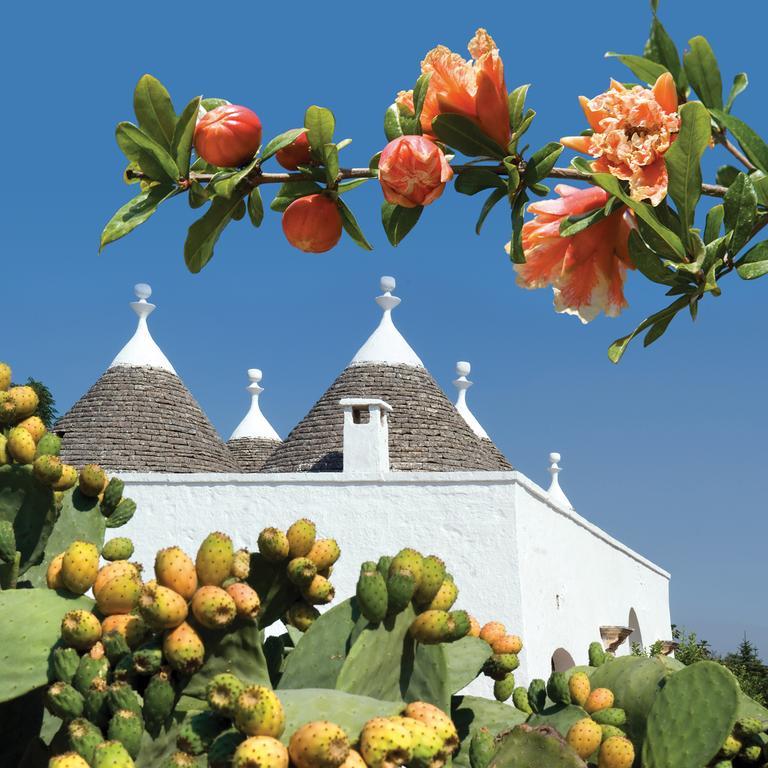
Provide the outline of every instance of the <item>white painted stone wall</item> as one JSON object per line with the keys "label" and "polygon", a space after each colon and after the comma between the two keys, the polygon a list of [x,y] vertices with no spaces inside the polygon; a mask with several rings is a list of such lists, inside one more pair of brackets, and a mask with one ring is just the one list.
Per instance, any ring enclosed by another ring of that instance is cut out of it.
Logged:
{"label": "white painted stone wall", "polygon": [[[461,591],[456,605],[473,613],[479,621],[500,620],[525,640],[518,680],[525,685],[531,677],[548,677],[552,652],[563,646],[579,664],[585,662],[588,643],[600,639],[599,626],[609,624],[627,625],[631,608],[636,612],[645,643],[670,638],[669,575],[574,513],[550,502],[547,493],[518,472],[465,472],[449,473],[391,472],[368,477],[352,477],[337,473],[257,474],[120,474],[126,483],[126,493],[139,504],[135,517],[119,534],[131,536],[137,547],[136,558],[151,570],[156,550],[176,543],[193,555],[202,538],[214,529],[229,532],[237,545],[256,549],[257,534],[265,526],[285,527],[304,515],[316,521],[320,535],[337,538],[343,553],[332,577],[339,599],[353,595],[360,563],[408,546],[444,557]],[[490,693],[490,685],[483,680],[473,686],[473,693]]]}

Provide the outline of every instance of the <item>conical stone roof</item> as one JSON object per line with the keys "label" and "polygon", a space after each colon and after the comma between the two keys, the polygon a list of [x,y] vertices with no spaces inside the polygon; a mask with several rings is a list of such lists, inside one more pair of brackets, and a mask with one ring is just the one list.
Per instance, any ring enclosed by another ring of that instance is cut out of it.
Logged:
{"label": "conical stone roof", "polygon": [[136,332],[115,359],[110,367],[75,405],[59,420],[54,429],[62,436],[61,460],[79,467],[94,462],[111,471],[164,472],[239,472],[239,466],[193,397],[184,385],[149,333],[145,319],[155,308],[145,300],[152,294],[148,286],[141,284],[135,287],[138,301],[130,304],[140,318]]}
{"label": "conical stone roof", "polygon": [[305,417],[267,459],[263,468],[264,472],[343,471],[343,413],[338,402],[345,397],[380,398],[393,407],[388,416],[390,465],[393,471],[488,471],[511,470],[511,466],[490,441],[478,438],[466,423],[426,369],[402,364],[367,363],[348,366]]}
{"label": "conical stone roof", "polygon": [[353,358],[351,362],[304,418],[266,460],[262,472],[337,472],[343,470],[343,411],[338,402],[343,398],[370,398],[383,400],[393,408],[388,415],[390,468],[395,471],[511,471],[511,465],[489,439],[476,433],[442,391],[416,354],[392,322],[391,313],[401,301],[391,293],[395,286],[394,278],[384,277],[380,283],[384,293],[376,299],[383,312],[379,325]]}

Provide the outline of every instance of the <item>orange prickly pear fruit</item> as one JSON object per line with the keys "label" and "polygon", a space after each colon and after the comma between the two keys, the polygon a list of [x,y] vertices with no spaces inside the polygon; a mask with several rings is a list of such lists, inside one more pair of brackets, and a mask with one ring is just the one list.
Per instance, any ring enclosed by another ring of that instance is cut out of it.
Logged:
{"label": "orange prickly pear fruit", "polygon": [[28,431],[20,427],[14,427],[8,432],[6,450],[15,461],[22,464],[30,464],[34,461],[36,450],[36,445],[34,440]]}
{"label": "orange prickly pear fruit", "polygon": [[591,692],[591,686],[589,676],[584,672],[574,672],[569,679],[569,690],[573,703],[583,707],[585,704]]}
{"label": "orange prickly pear fruit", "polygon": [[132,576],[136,578],[140,578],[140,571],[138,566],[125,560],[111,562],[99,569],[98,573],[93,585],[94,596],[96,596],[109,581],[118,576]]}
{"label": "orange prickly pear fruit", "polygon": [[124,638],[129,648],[133,649],[140,645],[145,639],[149,629],[146,623],[139,615],[131,614],[115,614],[105,618],[102,623],[102,634],[105,635],[109,632],[116,631],[120,633]]}
{"label": "orange prickly pear fruit", "polygon": [[287,532],[287,537],[289,544],[289,556],[293,559],[299,557],[305,557],[312,548],[315,542],[316,534],[316,527],[314,523],[305,518],[292,523]]}
{"label": "orange prickly pear fruit", "polygon": [[241,548],[234,553],[233,558],[232,570],[230,575],[235,578],[242,580],[244,580],[248,578],[250,571],[250,552],[245,548]]}
{"label": "orange prickly pear fruit", "polygon": [[95,595],[98,608],[105,616],[116,614],[128,614],[136,608],[142,589],[141,581],[135,576],[131,574],[124,574],[112,577]]}
{"label": "orange prickly pear fruit", "polygon": [[404,712],[404,716],[418,720],[435,729],[443,740],[444,750],[448,755],[452,754],[458,749],[459,741],[456,727],[450,717],[439,708],[426,702],[417,701],[409,703]]}
{"label": "orange prickly pear fruit", "polygon": [[485,624],[481,629],[479,637],[484,640],[490,645],[497,639],[505,635],[506,635],[506,627],[501,622],[493,621]]}
{"label": "orange prickly pear fruit", "polygon": [[67,590],[76,594],[84,594],[94,583],[98,574],[99,552],[98,548],[92,543],[78,540],[73,542],[64,553],[62,562],[61,575],[63,583]]}
{"label": "orange prickly pear fruit", "polygon": [[359,743],[360,754],[369,768],[394,768],[399,765],[410,764],[413,759],[413,737],[410,730],[401,722],[403,718],[393,718],[377,717],[366,722],[360,734]]}
{"label": "orange prickly pear fruit", "polygon": [[155,572],[157,583],[173,590],[187,600],[191,599],[198,587],[198,579],[195,565],[191,558],[177,546],[173,546],[161,550],[157,553],[155,561]]}
{"label": "orange prickly pear fruit", "polygon": [[227,586],[226,591],[233,600],[235,604],[238,616],[249,618],[257,618],[260,611],[260,600],[258,594],[250,585],[243,583],[237,583]]}
{"label": "orange prickly pear fruit", "polygon": [[151,582],[144,586],[138,601],[139,610],[145,621],[154,629],[174,629],[187,619],[188,611],[187,603],[182,596],[170,589]]}
{"label": "orange prickly pear fruit", "polygon": [[631,768],[634,762],[635,756],[634,748],[632,743],[629,739],[619,736],[611,736],[604,741],[600,748],[598,759],[598,764],[599,768]]}
{"label": "orange prickly pear fruit", "polygon": [[427,607],[429,609],[449,611],[457,599],[459,590],[455,583],[452,579],[445,578],[437,593]]}
{"label": "orange prickly pear fruit", "polygon": [[585,760],[597,750],[601,743],[602,739],[602,730],[599,724],[595,723],[591,718],[583,718],[572,725],[568,731],[566,738],[567,743],[574,749],[581,758]]}
{"label": "orange prickly pear fruit", "polygon": [[479,623],[475,617],[469,614],[470,624],[470,629],[467,636],[474,637],[479,637],[481,629],[481,627]]}
{"label": "orange prickly pear fruit", "polygon": [[614,703],[614,695],[608,688],[597,688],[591,691],[584,705],[584,709],[590,714],[608,708],[613,707]]}
{"label": "orange prickly pear fruit", "polygon": [[184,674],[192,674],[200,668],[204,661],[205,648],[201,639],[195,630],[187,623],[183,622],[165,635],[163,642],[163,654],[171,668]]}
{"label": "orange prickly pear fruit", "polygon": [[303,588],[302,595],[307,602],[313,605],[330,603],[333,599],[335,594],[335,589],[328,579],[318,574],[312,579],[308,585]]}
{"label": "orange prickly pear fruit", "polygon": [[523,647],[522,639],[516,635],[503,635],[503,636],[494,640],[491,644],[492,649],[496,654],[509,653],[519,654]]}
{"label": "orange prickly pear fruit", "polygon": [[79,475],[79,489],[83,495],[94,498],[98,497],[103,491],[107,483],[107,476],[103,469],[97,464],[89,464],[82,468]]}
{"label": "orange prickly pear fruit", "polygon": [[60,479],[51,487],[55,491],[65,491],[73,487],[78,482],[78,476],[76,468],[70,464],[62,463],[62,473]]}
{"label": "orange prickly pear fruit", "polygon": [[192,598],[191,607],[195,619],[203,626],[210,629],[223,629],[233,621],[238,613],[234,599],[222,588],[211,585],[200,587]]}
{"label": "orange prickly pear fruit", "polygon": [[231,538],[222,532],[213,532],[207,536],[200,546],[196,558],[196,569],[199,582],[202,585],[220,586],[231,574],[234,557],[233,547]]}
{"label": "orange prickly pear fruit", "polygon": [[26,430],[27,430],[37,444],[47,430],[44,423],[38,416],[29,416],[17,424],[17,426]]}
{"label": "orange prickly pear fruit", "polygon": [[34,414],[39,405],[39,399],[34,389],[29,385],[11,387],[7,390],[9,398],[15,405],[15,414],[17,419],[23,419]]}
{"label": "orange prickly pear fruit", "polygon": [[289,557],[290,550],[289,543],[286,533],[274,527],[269,527],[262,530],[258,538],[258,545],[259,551],[266,561],[273,562],[279,562]]}
{"label": "orange prickly pear fruit", "polygon": [[282,704],[274,691],[263,686],[257,685],[251,685],[244,689],[238,697],[235,706],[235,725],[242,732],[250,736],[271,736],[278,739],[285,729],[285,714]]}
{"label": "orange prickly pear fruit", "polygon": [[4,391],[8,390],[11,384],[12,376],[12,371],[11,366],[4,362],[0,362],[0,391]]}
{"label": "orange prickly pear fruit", "polygon": [[48,588],[56,590],[65,588],[62,576],[62,569],[64,556],[63,552],[54,557],[49,564],[46,575],[46,579]]}
{"label": "orange prickly pear fruit", "polygon": [[236,747],[232,759],[232,768],[288,768],[289,762],[289,753],[285,746],[275,738],[267,736],[253,736],[244,740]]}
{"label": "orange prickly pear fruit", "polygon": [[71,751],[52,757],[48,764],[48,768],[89,768],[89,764],[81,755],[74,751]]}
{"label": "orange prickly pear fruit", "polygon": [[88,611],[81,609],[77,609],[67,612],[63,617],[61,625],[61,636],[65,645],[81,650],[88,650],[100,639],[102,630],[101,625],[97,617]]}
{"label": "orange prickly pear fruit", "polygon": [[340,557],[340,549],[337,542],[333,539],[317,539],[306,556],[310,560],[314,563],[318,571],[323,571],[332,567]]}
{"label": "orange prickly pear fruit", "polygon": [[299,728],[291,737],[288,749],[291,761],[296,768],[337,768],[342,765],[349,755],[350,747],[349,739],[343,729],[331,722],[318,720],[307,723]]}

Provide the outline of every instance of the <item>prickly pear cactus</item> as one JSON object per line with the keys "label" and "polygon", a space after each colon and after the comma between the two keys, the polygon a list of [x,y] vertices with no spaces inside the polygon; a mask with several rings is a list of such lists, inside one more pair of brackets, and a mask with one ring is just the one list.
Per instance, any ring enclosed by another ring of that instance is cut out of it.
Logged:
{"label": "prickly pear cactus", "polygon": [[521,725],[514,728],[504,739],[489,764],[489,768],[529,768],[533,766],[551,768],[586,768],[586,764],[564,741],[555,729],[545,726],[535,728],[525,725]]}
{"label": "prickly pear cactus", "polygon": [[736,721],[740,694],[738,683],[730,671],[716,662],[702,661],[687,667],[669,678],[656,697],[648,717],[646,736],[642,751],[642,768],[688,768],[692,766],[706,765],[713,759],[732,730]]}

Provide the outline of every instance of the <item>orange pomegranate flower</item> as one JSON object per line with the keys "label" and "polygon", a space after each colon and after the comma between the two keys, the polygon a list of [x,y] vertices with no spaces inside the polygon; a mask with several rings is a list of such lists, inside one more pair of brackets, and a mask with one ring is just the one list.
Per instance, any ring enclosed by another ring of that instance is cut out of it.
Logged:
{"label": "orange pomegranate flower", "polygon": [[[441,44],[430,51],[421,63],[421,73],[430,73],[431,77],[421,116],[421,126],[425,135],[432,136],[432,120],[439,114],[460,114],[472,120],[490,137],[505,149],[511,136],[506,88],[502,61],[496,44],[486,30],[480,28],[467,46],[473,61],[467,61]],[[413,100],[412,91],[401,91],[395,101],[413,111]]]}
{"label": "orange pomegranate flower", "polygon": [[668,176],[663,156],[672,144],[680,127],[680,118],[677,112],[678,99],[672,74],[663,73],[651,89],[638,86],[627,88],[613,79],[610,89],[590,100],[582,96],[580,102],[590,126],[594,132],[592,136],[564,137],[559,141],[566,146],[596,158],[592,165],[594,172],[607,172],[629,183],[631,197],[637,201],[648,200],[655,206],[659,204],[667,194]]}
{"label": "orange pomegranate flower", "polygon": [[[628,237],[632,225],[625,207],[618,209],[605,218],[572,236],[560,237],[559,230],[561,222],[565,217],[589,213],[605,206],[609,198],[608,192],[596,187],[580,189],[566,185],[558,185],[555,189],[560,198],[532,203],[527,210],[536,216],[523,225],[522,243],[527,263],[515,265],[518,284],[529,289],[553,286],[555,311],[577,315],[584,324],[595,318],[601,310],[608,316],[617,316],[627,305],[623,290],[627,267],[633,268],[628,253]],[[505,247],[509,254],[510,243]]]}

